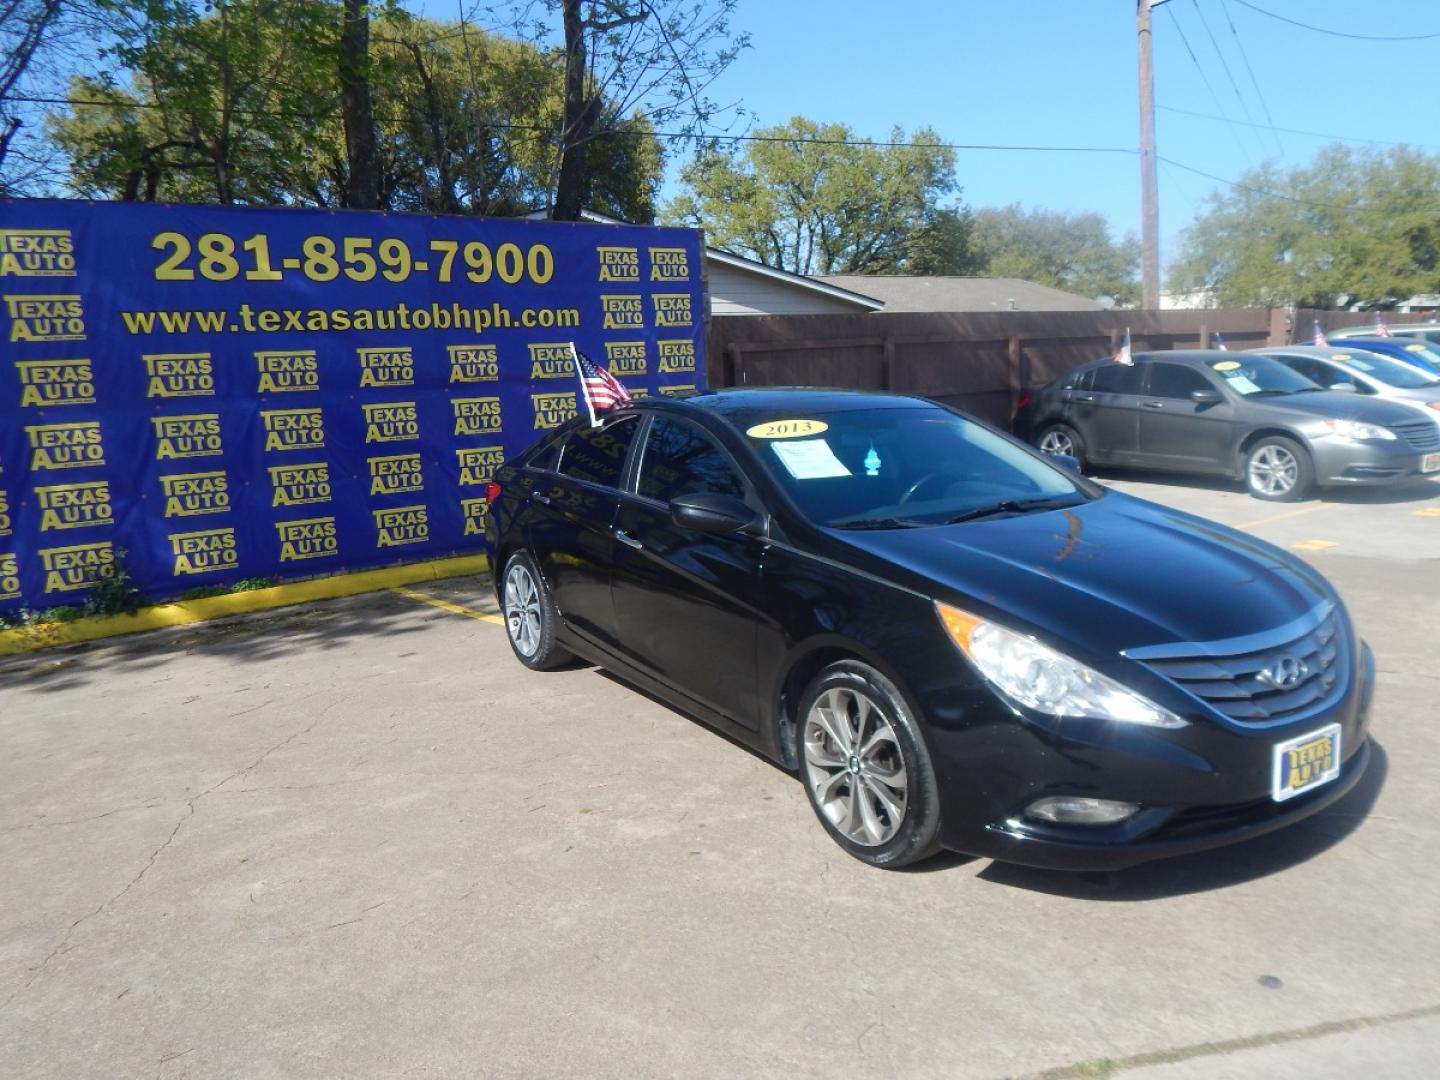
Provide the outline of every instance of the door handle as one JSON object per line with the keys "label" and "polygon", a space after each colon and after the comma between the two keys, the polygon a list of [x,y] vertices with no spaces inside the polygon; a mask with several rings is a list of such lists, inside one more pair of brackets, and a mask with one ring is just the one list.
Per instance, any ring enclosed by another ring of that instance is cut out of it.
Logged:
{"label": "door handle", "polygon": [[553,502],[550,497],[538,491],[531,491],[531,499],[536,502],[545,505],[549,505]]}
{"label": "door handle", "polygon": [[1163,402],[1151,401],[1143,402],[1143,407],[1155,409],[1162,409],[1165,407]]}
{"label": "door handle", "polygon": [[1075,394],[1072,400],[1083,402],[1091,402],[1095,401],[1094,395],[1088,394]]}
{"label": "door handle", "polygon": [[634,549],[643,549],[643,543],[631,536],[623,530],[618,529],[614,529],[613,534],[620,542]]}

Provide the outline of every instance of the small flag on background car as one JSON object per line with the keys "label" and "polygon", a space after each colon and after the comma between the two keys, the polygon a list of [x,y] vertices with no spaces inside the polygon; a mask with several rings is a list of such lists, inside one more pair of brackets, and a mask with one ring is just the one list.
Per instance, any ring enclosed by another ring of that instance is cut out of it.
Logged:
{"label": "small flag on background car", "polygon": [[1133,362],[1131,347],[1131,339],[1129,327],[1127,327],[1121,347],[1114,356],[1114,362],[1131,366]]}
{"label": "small flag on background car", "polygon": [[592,426],[600,426],[597,414],[632,400],[627,390],[613,375],[601,368],[578,351],[574,343],[570,342],[570,348],[581,384],[582,395],[588,410]]}
{"label": "small flag on background car", "polygon": [[1318,347],[1325,347],[1327,344],[1325,335],[1317,319],[1314,322],[1314,329],[1313,344]]}
{"label": "small flag on background car", "polygon": [[1381,315],[1377,310],[1375,320],[1375,326],[1374,330],[1375,336],[1388,338],[1392,336],[1390,329],[1386,325],[1383,320]]}
{"label": "small flag on background car", "polygon": [[1223,340],[1222,335],[1218,332],[1214,332],[1212,336],[1213,344],[1213,348],[1220,351],[1229,351]]}

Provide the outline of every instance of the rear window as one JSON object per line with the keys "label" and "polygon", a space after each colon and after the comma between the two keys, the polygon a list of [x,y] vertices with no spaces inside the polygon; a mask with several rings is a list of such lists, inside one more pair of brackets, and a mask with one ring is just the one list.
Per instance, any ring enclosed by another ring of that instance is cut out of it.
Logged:
{"label": "rear window", "polygon": [[1115,363],[1094,369],[1092,387],[1095,392],[1125,394],[1140,394],[1140,370],[1132,365]]}
{"label": "rear window", "polygon": [[638,427],[638,420],[632,417],[615,422],[600,428],[584,427],[574,430],[565,444],[560,457],[559,472],[568,477],[608,487],[618,488],[629,448]]}

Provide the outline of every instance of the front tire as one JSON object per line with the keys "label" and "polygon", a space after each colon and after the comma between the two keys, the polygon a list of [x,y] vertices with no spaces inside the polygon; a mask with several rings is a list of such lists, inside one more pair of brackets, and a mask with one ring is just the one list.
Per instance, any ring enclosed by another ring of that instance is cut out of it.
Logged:
{"label": "front tire", "polygon": [[513,555],[507,562],[502,576],[501,605],[509,642],[517,658],[531,670],[551,670],[571,661],[574,656],[555,643],[559,622],[559,614],[532,557],[522,550]]}
{"label": "front tire", "polygon": [[938,851],[939,803],[932,763],[918,727],[898,688],[875,669],[857,661],[841,661],[820,671],[801,698],[796,749],[806,793],[823,827],[840,847],[858,860],[879,868],[898,868],[920,861]]}
{"label": "front tire", "polygon": [[1085,464],[1085,447],[1082,437],[1075,429],[1064,423],[1055,423],[1044,427],[1034,444],[1044,453],[1053,455],[1061,454],[1073,457],[1083,468]]}
{"label": "front tire", "polygon": [[1308,454],[1296,441],[1282,436],[1274,436],[1260,439],[1248,450],[1245,460],[1245,479],[1248,491],[1254,497],[1267,501],[1297,501],[1307,497],[1314,485],[1314,469]]}

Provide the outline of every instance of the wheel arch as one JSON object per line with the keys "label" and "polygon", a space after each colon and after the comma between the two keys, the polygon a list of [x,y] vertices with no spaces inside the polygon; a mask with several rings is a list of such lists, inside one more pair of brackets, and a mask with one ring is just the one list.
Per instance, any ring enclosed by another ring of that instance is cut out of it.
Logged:
{"label": "wheel arch", "polygon": [[782,667],[783,673],[776,691],[773,709],[776,745],[783,764],[789,769],[799,769],[794,734],[800,719],[798,712],[801,697],[812,680],[822,671],[834,663],[847,660],[860,662],[872,667],[892,683],[904,699],[912,714],[918,716],[919,711],[903,677],[889,664],[871,649],[857,640],[839,635],[822,635],[798,645]]}
{"label": "wheel arch", "polygon": [[1303,452],[1313,461],[1313,451],[1305,438],[1293,430],[1271,425],[1257,428],[1245,435],[1238,446],[1234,466],[1234,475],[1243,477],[1245,459],[1252,447],[1263,439],[1271,437],[1282,437],[1298,445]]}

